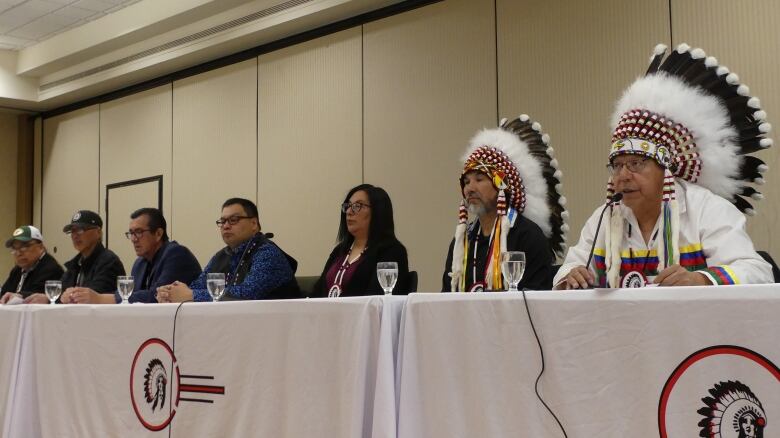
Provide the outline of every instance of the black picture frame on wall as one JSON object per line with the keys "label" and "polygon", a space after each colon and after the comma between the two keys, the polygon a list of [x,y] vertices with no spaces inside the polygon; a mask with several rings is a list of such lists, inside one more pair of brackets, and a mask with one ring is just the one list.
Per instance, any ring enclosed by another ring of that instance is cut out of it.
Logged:
{"label": "black picture frame on wall", "polygon": [[110,196],[111,190],[137,185],[153,183],[157,182],[157,207],[162,213],[163,209],[163,175],[157,175],[138,179],[130,180],[109,184],[106,185],[105,205],[105,219],[104,223],[105,227],[105,246],[109,249],[109,236],[110,200]]}

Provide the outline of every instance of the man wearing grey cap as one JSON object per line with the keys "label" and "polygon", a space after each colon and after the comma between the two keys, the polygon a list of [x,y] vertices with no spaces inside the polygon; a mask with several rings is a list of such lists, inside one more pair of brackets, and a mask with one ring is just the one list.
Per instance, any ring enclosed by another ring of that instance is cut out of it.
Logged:
{"label": "man wearing grey cap", "polygon": [[11,236],[5,243],[6,248],[10,248],[16,265],[11,271],[7,279],[0,290],[0,304],[5,304],[14,297],[24,299],[26,303],[50,303],[47,297],[43,294],[45,281],[50,280],[59,280],[63,273],[63,269],[52,256],[48,254],[43,243],[43,238],[40,231],[35,226],[23,226],[16,229]]}
{"label": "man wearing grey cap", "polygon": [[70,235],[74,247],[79,253],[72,259],[65,263],[66,272],[62,278],[63,293],[60,299],[64,303],[91,303],[98,294],[114,294],[116,287],[117,276],[125,275],[125,270],[117,255],[102,245],[102,220],[97,213],[87,210],[80,210],[74,214],[70,223],[63,228],[63,232]]}

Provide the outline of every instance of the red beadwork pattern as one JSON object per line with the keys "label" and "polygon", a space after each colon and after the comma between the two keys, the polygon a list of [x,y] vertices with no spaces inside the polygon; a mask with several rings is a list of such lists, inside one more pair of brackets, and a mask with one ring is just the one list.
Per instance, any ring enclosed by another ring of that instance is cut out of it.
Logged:
{"label": "red beadwork pattern", "polygon": [[498,196],[496,209],[497,207],[497,213],[500,215],[506,215],[507,208],[506,199],[505,195],[504,190],[500,190]]}
{"label": "red beadwork pattern", "polygon": [[512,194],[511,203],[513,208],[519,213],[523,213],[526,203],[525,189],[520,176],[515,166],[506,154],[495,148],[488,146],[480,146],[467,158],[464,168],[463,174],[473,170],[477,170],[487,174],[492,178],[496,176],[502,177],[504,183]]}
{"label": "red beadwork pattern", "polygon": [[670,152],[669,168],[675,176],[691,182],[696,182],[701,173],[701,159],[691,133],[686,127],[667,118],[662,115],[642,109],[633,109],[622,115],[612,137],[613,142],[625,139],[639,139],[648,141],[660,146],[665,146]]}

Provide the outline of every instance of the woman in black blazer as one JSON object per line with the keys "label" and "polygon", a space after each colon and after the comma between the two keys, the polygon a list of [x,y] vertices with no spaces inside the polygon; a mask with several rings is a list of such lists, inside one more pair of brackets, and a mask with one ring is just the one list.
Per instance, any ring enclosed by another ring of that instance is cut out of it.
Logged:
{"label": "woman in black blazer", "polygon": [[376,273],[377,262],[393,261],[398,263],[398,279],[392,294],[408,294],[409,284],[409,273],[407,253],[405,248],[395,236],[392,204],[387,191],[369,184],[362,184],[350,190],[341,207],[342,211],[336,246],[331,253],[319,279],[314,285],[312,297],[327,297],[373,295],[380,295],[384,293],[378,281]]}

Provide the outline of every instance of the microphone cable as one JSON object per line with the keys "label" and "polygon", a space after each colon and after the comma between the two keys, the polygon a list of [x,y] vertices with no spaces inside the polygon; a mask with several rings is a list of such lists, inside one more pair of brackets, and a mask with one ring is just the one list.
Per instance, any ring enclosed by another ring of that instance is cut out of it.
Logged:
{"label": "microphone cable", "polygon": [[623,192],[618,192],[609,198],[603,209],[602,209],[594,236],[592,245],[590,250],[588,259],[586,264],[585,269],[588,270],[593,257],[596,243],[598,239],[598,236],[603,219],[604,215],[608,208],[612,206],[623,198]]}
{"label": "microphone cable", "polygon": [[[175,357],[176,329],[178,315],[180,310],[184,304],[190,302],[194,302],[194,300],[187,300],[179,303],[176,309],[173,320],[173,326],[171,342],[172,362]],[[168,433],[168,437],[171,438],[172,428],[172,422],[167,425]],[[169,403],[169,415],[172,413],[173,403]],[[171,389],[173,386],[173,373],[170,377],[171,381]],[[171,362],[171,374],[174,370],[173,365]],[[171,398],[174,396],[172,394]]]}
{"label": "microphone cable", "polygon": [[535,393],[537,397],[543,405],[552,416],[556,422],[563,434],[564,438],[568,438],[567,432],[559,419],[552,409],[548,405],[539,393],[539,382],[545,370],[545,364],[544,353],[542,345],[533,321],[530,311],[526,295],[526,290],[524,287],[522,290],[523,301],[531,328],[538,345],[541,358],[541,369],[536,379],[534,386]]}

